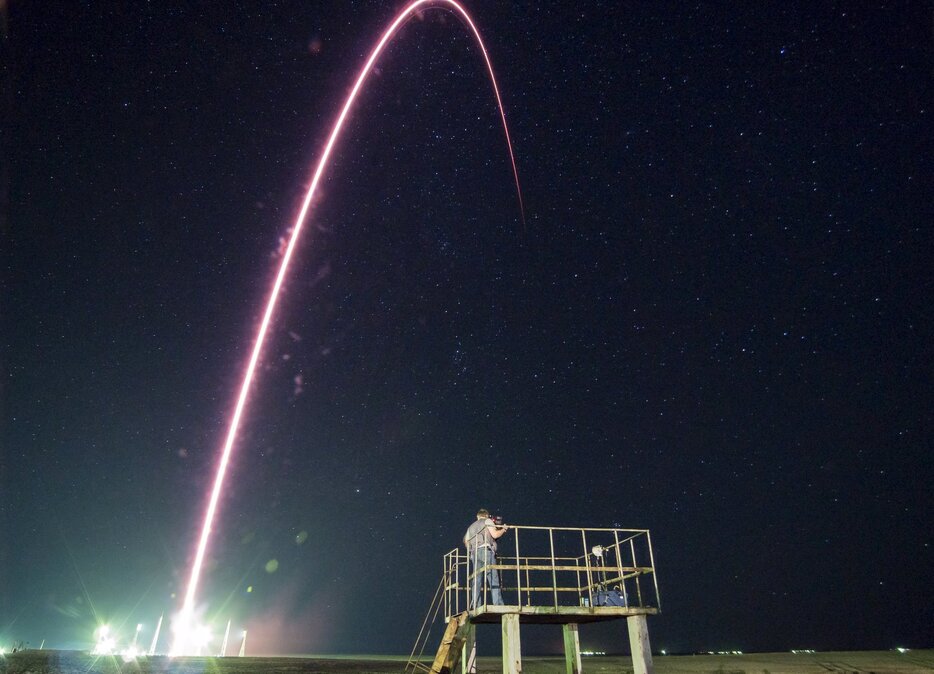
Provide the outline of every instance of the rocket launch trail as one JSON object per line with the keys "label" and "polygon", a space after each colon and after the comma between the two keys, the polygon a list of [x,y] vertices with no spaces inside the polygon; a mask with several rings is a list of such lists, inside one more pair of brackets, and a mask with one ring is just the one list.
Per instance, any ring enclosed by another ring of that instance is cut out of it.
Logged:
{"label": "rocket launch trail", "polygon": [[226,473],[243,413],[247,404],[250,388],[282,285],[287,275],[291,259],[309,212],[319,183],[328,165],[330,156],[348,116],[360,91],[381,54],[402,26],[419,12],[431,9],[447,10],[458,16],[476,40],[487,68],[501,119],[515,182],[521,218],[525,221],[524,208],[514,153],[498,86],[490,58],[477,27],[464,7],[454,0],[416,0],[411,2],[398,14],[381,35],[361,69],[335,121],[314,171],[312,180],[296,218],[274,282],[268,297],[230,422],[207,507],[181,610],[177,619],[176,634],[172,653],[179,655],[191,652],[192,620],[200,577]]}

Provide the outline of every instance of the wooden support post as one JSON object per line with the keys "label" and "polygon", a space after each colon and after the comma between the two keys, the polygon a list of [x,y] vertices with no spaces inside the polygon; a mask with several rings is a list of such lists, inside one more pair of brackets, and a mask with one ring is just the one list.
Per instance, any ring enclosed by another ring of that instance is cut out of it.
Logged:
{"label": "wooden support post", "polygon": [[627,620],[634,674],[654,674],[654,668],[645,614],[629,615]]}
{"label": "wooden support post", "polygon": [[476,626],[473,624],[468,624],[461,657],[461,674],[476,674]]}
{"label": "wooden support post", "polygon": [[519,614],[502,614],[502,653],[503,674],[521,674],[522,670],[521,658],[520,629]]}
{"label": "wooden support post", "polygon": [[582,665],[579,641],[578,625],[573,623],[562,625],[563,634],[566,669],[567,674],[581,674],[582,670]]}

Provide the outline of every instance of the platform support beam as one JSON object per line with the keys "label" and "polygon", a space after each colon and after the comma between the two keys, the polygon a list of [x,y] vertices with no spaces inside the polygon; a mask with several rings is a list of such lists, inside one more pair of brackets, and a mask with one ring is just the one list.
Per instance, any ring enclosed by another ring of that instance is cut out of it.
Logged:
{"label": "platform support beam", "polygon": [[521,655],[519,614],[502,614],[502,652],[503,674],[521,674],[522,670]]}
{"label": "platform support beam", "polygon": [[468,623],[461,658],[461,674],[476,674],[476,625]]}
{"label": "platform support beam", "polygon": [[581,674],[582,670],[582,665],[579,641],[579,636],[578,625],[573,623],[562,625],[566,668],[567,674]]}
{"label": "platform support beam", "polygon": [[634,674],[654,674],[654,669],[645,613],[627,617],[627,621]]}

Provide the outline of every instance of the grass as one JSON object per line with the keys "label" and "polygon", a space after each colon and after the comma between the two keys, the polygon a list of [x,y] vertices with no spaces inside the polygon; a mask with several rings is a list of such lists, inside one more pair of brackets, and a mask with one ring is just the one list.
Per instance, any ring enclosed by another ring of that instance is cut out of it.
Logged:
{"label": "grass", "polygon": [[[406,659],[390,656],[268,657],[143,658],[128,663],[117,657],[97,657],[74,651],[32,650],[4,656],[0,660],[0,674],[401,674]],[[806,654],[776,653],[734,655],[655,656],[655,674],[934,674],[934,650],[915,650],[903,654],[891,651],[833,652]],[[601,657],[584,657],[584,673],[627,674],[633,671],[629,657]],[[523,674],[564,674],[564,659],[559,657],[524,657]],[[503,671],[499,658],[483,658],[479,658],[479,674],[493,674]]]}

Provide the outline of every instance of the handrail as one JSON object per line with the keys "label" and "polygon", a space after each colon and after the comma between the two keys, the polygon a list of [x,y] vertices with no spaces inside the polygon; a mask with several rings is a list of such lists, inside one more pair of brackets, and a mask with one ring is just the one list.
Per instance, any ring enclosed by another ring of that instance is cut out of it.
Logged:
{"label": "handrail", "polygon": [[[557,527],[510,525],[505,533],[513,535],[514,540],[507,543],[503,537],[489,543],[491,548],[499,547],[504,554],[475,567],[475,560],[460,547],[453,549],[443,556],[448,582],[445,587],[445,616],[449,618],[465,606],[472,616],[485,611],[491,600],[490,589],[495,581],[505,605],[517,607],[521,610],[580,611],[593,613],[604,606],[657,611],[660,605],[651,539],[648,529]],[[651,574],[650,583],[641,583],[641,577]],[[475,586],[478,597],[472,598]]]}
{"label": "handrail", "polygon": [[647,534],[651,530],[645,529],[601,528],[589,527],[552,527],[529,525],[509,525],[510,529],[554,531],[570,531],[577,532],[583,529],[589,532],[604,532],[609,533],[622,531],[631,532],[635,534]]}
{"label": "handrail", "polygon": [[[425,617],[403,672],[406,674],[420,670],[430,672],[430,668],[420,662],[430,634],[431,628],[436,620],[440,609],[446,596],[445,589],[449,578],[446,572],[442,577]],[[415,655],[417,649],[419,655]],[[429,617],[432,618],[429,624]]]}

